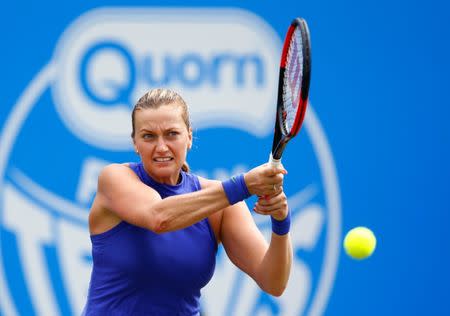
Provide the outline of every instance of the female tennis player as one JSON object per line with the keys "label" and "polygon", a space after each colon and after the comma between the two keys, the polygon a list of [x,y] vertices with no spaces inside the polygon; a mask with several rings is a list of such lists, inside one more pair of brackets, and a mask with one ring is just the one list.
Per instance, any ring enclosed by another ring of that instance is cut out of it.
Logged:
{"label": "female tennis player", "polygon": [[[192,132],[186,103],[177,93],[166,89],[154,89],[142,96],[132,111],[132,138],[135,149],[142,160],[138,163],[112,164],[105,167],[99,175],[97,192],[89,216],[89,226],[92,244],[93,268],[84,315],[187,315],[192,316],[200,314],[200,291],[209,281],[213,275],[218,244],[222,243],[231,261],[239,268],[253,278],[262,290],[274,296],[281,296],[287,284],[291,267],[292,251],[289,234],[290,218],[286,198],[282,187],[285,168],[265,164],[222,182],[199,177],[189,172],[186,162],[187,151],[192,147]],[[260,196],[253,210],[259,214],[271,216],[273,231],[269,245],[255,224],[244,200],[254,194]]]}

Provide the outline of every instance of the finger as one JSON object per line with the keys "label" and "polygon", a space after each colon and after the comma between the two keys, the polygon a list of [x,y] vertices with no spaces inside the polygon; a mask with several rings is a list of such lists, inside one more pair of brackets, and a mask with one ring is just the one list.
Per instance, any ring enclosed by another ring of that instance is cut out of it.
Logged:
{"label": "finger", "polygon": [[275,189],[272,195],[270,196],[273,197],[278,196],[279,194],[283,192],[283,184],[281,183],[282,184],[275,185]]}
{"label": "finger", "polygon": [[266,215],[264,216],[268,215],[266,212],[258,210],[257,208],[254,208],[253,211],[258,214],[262,215]]}
{"label": "finger", "polygon": [[254,212],[259,214],[262,215],[270,215],[274,214],[278,212],[282,212],[283,210],[283,208],[278,208],[266,210],[260,208],[255,206],[253,209]]}
{"label": "finger", "polygon": [[269,200],[274,197],[279,195],[282,191],[283,193],[283,189],[282,185],[271,184],[273,185],[269,187],[268,188],[264,193],[266,194],[264,194],[259,196],[259,199]]}
{"label": "finger", "polygon": [[271,190],[267,192],[267,194],[260,196],[258,196],[258,199],[262,199],[268,201],[272,199],[273,197],[278,196],[282,191],[283,193],[283,186],[278,186],[278,187],[274,184],[273,186],[272,184],[272,189],[269,189]]}
{"label": "finger", "polygon": [[259,197],[258,201],[257,202],[261,205],[270,205],[283,198],[282,195],[283,190],[281,186],[274,194],[268,195],[267,196]]}
{"label": "finger", "polygon": [[271,213],[274,209],[265,209],[260,206],[256,205],[255,205],[253,209],[253,211],[259,214],[263,215],[267,215]]}
{"label": "finger", "polygon": [[289,173],[287,171],[281,163],[280,164],[276,166],[278,167],[276,168],[281,169],[281,173],[285,174]]}
{"label": "finger", "polygon": [[256,210],[258,211],[265,214],[269,214],[280,210],[284,209],[284,207],[282,203],[278,204],[277,204],[270,207],[264,207],[260,205],[255,205],[254,208],[256,212]]}
{"label": "finger", "polygon": [[281,180],[276,178],[269,178],[271,179],[266,179],[266,181],[264,184],[264,189],[269,191],[273,191],[270,193],[273,194],[276,192],[278,192],[279,189],[283,184],[282,178]]}
{"label": "finger", "polygon": [[266,176],[273,176],[279,174],[287,174],[287,171],[283,168],[285,167],[268,165],[266,169],[264,170],[263,174]]}
{"label": "finger", "polygon": [[265,179],[264,181],[268,181],[265,183],[267,183],[272,186],[274,185],[278,187],[279,186],[283,184],[284,176],[283,174],[279,174],[272,176]]}
{"label": "finger", "polygon": [[263,211],[268,211],[272,210],[286,207],[287,203],[284,199],[274,199],[272,203],[270,203],[266,201],[257,202],[255,203],[255,207]]}
{"label": "finger", "polygon": [[269,183],[265,185],[265,195],[267,195],[271,196],[277,194],[279,190],[282,185],[282,183],[278,183],[276,182],[274,183]]}

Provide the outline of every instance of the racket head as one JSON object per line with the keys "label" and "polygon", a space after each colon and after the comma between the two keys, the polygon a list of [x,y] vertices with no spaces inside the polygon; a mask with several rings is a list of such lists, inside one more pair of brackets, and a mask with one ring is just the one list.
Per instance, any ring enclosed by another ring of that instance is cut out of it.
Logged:
{"label": "racket head", "polygon": [[311,68],[311,50],[309,30],[306,21],[301,18],[296,18],[292,22],[287,32],[283,47],[280,64],[277,107],[274,140],[272,150],[272,157],[277,160],[280,159],[286,144],[289,140],[297,135],[303,122],[307,107],[310,82]]}

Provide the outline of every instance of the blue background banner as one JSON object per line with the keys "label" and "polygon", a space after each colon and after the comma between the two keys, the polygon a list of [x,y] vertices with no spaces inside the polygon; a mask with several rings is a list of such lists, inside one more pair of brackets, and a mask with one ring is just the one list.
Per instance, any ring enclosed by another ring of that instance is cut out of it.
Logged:
{"label": "blue background banner", "polygon": [[[450,315],[449,297],[450,261],[448,227],[450,220],[450,138],[448,85],[450,34],[449,5],[441,1],[289,1],[112,1],[66,2],[45,0],[38,2],[15,1],[2,4],[0,12],[2,84],[0,98],[0,315],[77,315],[83,307],[91,265],[87,212],[95,190],[97,172],[108,162],[136,161],[129,138],[129,108],[144,90],[161,84],[179,90],[190,104],[194,128],[194,147],[187,158],[194,172],[218,180],[265,162],[269,154],[280,47],[291,19],[299,15],[307,19],[311,33],[313,63],[310,102],[304,128],[287,150],[283,162],[288,171],[286,190],[293,215],[294,266],[291,280],[285,295],[277,300],[258,291],[252,281],[236,271],[219,249],[215,276],[203,295],[203,310],[208,315]],[[379,241],[373,257],[359,262],[346,257],[341,245],[345,232],[356,226],[371,227]],[[269,230],[266,218],[253,217],[265,235]]]}

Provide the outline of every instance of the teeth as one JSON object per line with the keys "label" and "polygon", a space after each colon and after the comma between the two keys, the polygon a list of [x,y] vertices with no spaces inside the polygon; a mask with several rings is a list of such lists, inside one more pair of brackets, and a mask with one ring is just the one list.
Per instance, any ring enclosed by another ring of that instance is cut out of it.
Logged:
{"label": "teeth", "polygon": [[155,158],[154,160],[160,162],[164,162],[169,161],[173,158]]}

